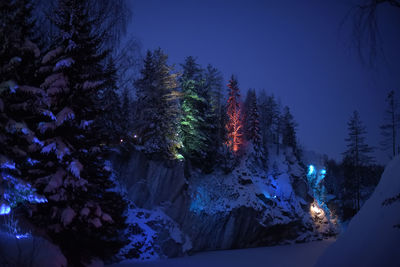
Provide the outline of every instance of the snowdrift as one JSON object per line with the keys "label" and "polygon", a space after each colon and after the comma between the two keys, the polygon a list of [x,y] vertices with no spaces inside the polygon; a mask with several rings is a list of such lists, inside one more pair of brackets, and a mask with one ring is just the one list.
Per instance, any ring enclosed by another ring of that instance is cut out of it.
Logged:
{"label": "snowdrift", "polygon": [[340,266],[344,267],[349,266],[361,266],[366,267],[383,266],[388,267],[393,266],[400,266],[400,161],[400,157],[397,157],[388,164],[376,189],[371,197],[351,221],[346,232],[339,236],[338,240],[328,248],[318,261],[316,267]]}

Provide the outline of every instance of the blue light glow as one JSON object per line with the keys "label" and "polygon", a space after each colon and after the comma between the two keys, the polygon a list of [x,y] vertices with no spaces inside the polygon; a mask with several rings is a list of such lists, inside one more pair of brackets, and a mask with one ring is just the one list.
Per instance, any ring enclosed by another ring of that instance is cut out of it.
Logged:
{"label": "blue light glow", "polygon": [[11,209],[11,207],[10,206],[3,203],[2,205],[1,203],[0,210],[0,215],[6,215],[10,213]]}
{"label": "blue light glow", "polygon": [[210,198],[206,190],[202,187],[198,187],[197,190],[197,191],[192,199],[192,201],[190,207],[190,211],[197,213],[199,213],[206,209],[207,205],[210,205]]}
{"label": "blue light glow", "polygon": [[308,175],[312,175],[315,171],[315,167],[313,165],[309,165],[309,168]]}
{"label": "blue light glow", "polygon": [[14,236],[18,239],[21,239],[28,238],[30,235],[27,233],[23,234],[18,234]]}

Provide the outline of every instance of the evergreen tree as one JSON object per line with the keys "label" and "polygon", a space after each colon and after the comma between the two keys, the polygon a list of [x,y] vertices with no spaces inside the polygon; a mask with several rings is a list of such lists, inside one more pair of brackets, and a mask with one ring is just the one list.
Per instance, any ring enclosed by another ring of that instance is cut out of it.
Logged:
{"label": "evergreen tree", "polygon": [[180,130],[182,138],[183,148],[185,158],[192,160],[195,164],[203,163],[206,156],[206,147],[208,146],[206,134],[203,130],[204,130],[206,106],[206,101],[200,94],[200,90],[203,85],[203,82],[201,74],[202,71],[200,67],[195,61],[193,57],[187,57],[184,64],[182,65],[183,69],[183,74],[180,80],[182,91],[182,113]]}
{"label": "evergreen tree", "polygon": [[178,159],[182,157],[179,153],[181,146],[179,122],[180,124],[180,108],[179,104],[180,94],[177,89],[177,74],[173,73],[173,67],[167,64],[167,55],[163,53],[161,49],[158,49],[153,52],[148,51],[144,63],[144,67],[141,72],[141,78],[136,81],[135,85],[137,89],[138,107],[138,118],[135,127],[135,133],[137,133],[143,145],[142,148],[147,154],[154,156],[158,154],[169,159]]}
{"label": "evergreen tree", "polygon": [[221,129],[225,126],[220,124],[221,118],[221,99],[222,81],[223,79],[221,73],[215,68],[210,65],[208,65],[203,75],[203,85],[200,91],[200,96],[205,99],[204,112],[204,122],[201,128],[206,139],[205,142],[206,145],[204,149],[207,158],[203,164],[203,170],[210,172],[217,159],[218,150],[222,143],[221,134]]}
{"label": "evergreen tree", "polygon": [[363,124],[357,111],[354,111],[348,123],[348,136],[345,140],[347,143],[347,150],[343,153],[353,168],[354,170],[354,174],[356,194],[356,210],[358,211],[360,208],[360,189],[361,185],[360,168],[371,163],[374,159],[369,155],[373,149],[368,145],[365,142],[366,127]]}
{"label": "evergreen tree", "polygon": [[122,136],[126,137],[131,135],[131,132],[133,128],[133,105],[132,100],[130,96],[128,88],[125,87],[122,92],[121,99],[121,126]]}
{"label": "evergreen tree", "polygon": [[380,127],[382,132],[381,132],[384,139],[381,144],[384,150],[391,148],[392,152],[392,156],[395,157],[396,153],[397,139],[398,132],[400,125],[400,113],[398,109],[398,104],[396,100],[394,91],[393,90],[388,94],[387,99],[388,107],[385,113],[385,123]]}
{"label": "evergreen tree", "polygon": [[255,90],[251,90],[254,91],[249,95],[251,96],[248,95],[249,102],[247,106],[247,129],[246,131],[247,135],[247,139],[253,143],[256,147],[261,147],[261,139],[259,121],[259,114],[258,110],[257,99]]}
{"label": "evergreen tree", "polygon": [[34,21],[32,17],[32,6],[30,1],[22,0],[15,1],[5,0],[0,3],[0,130],[0,204],[4,213],[6,205],[10,208],[15,206],[33,194],[34,189],[25,182],[30,175],[30,167],[38,161],[32,158],[32,154],[41,148],[41,143],[35,133],[34,121],[49,111],[40,107],[44,97],[44,91],[34,86],[34,72],[40,53],[39,49],[34,42]]}
{"label": "evergreen tree", "polygon": [[[108,144],[116,144],[120,142],[121,137],[124,137],[123,128],[130,124],[128,123],[130,122],[122,123],[122,113],[120,100],[118,95],[116,91],[117,90],[116,81],[117,79],[116,74],[116,70],[113,61],[109,58],[105,71],[105,78],[104,87],[99,92],[99,104],[101,108],[101,114],[97,120],[98,135],[101,140]],[[123,118],[130,118],[128,116]]]}
{"label": "evergreen tree", "polygon": [[297,125],[290,111],[289,107],[286,106],[283,111],[282,120],[281,118],[282,132],[282,144],[286,146],[291,147],[296,154],[297,150],[296,131],[296,129]]}
{"label": "evergreen tree", "polygon": [[231,151],[238,153],[243,144],[243,127],[241,110],[240,103],[240,91],[239,91],[237,79],[232,75],[232,76],[229,82],[228,87],[229,96],[227,106],[227,111],[228,121],[226,125],[227,139],[226,143]]}
{"label": "evergreen tree", "polygon": [[43,141],[43,147],[40,152],[41,158],[40,162],[32,167],[32,174],[30,178],[37,187],[39,192],[43,193],[49,201],[47,205],[42,205],[32,216],[32,221],[46,232],[61,248],[67,257],[70,265],[80,266],[94,257],[108,259],[124,245],[125,239],[121,235],[125,225],[124,211],[126,204],[119,194],[110,190],[115,184],[109,179],[110,170],[105,164],[99,138],[97,134],[98,126],[95,122],[104,111],[98,102],[99,92],[107,87],[106,75],[103,65],[107,52],[102,50],[102,34],[96,31],[92,27],[85,1],[71,0],[59,0],[53,21],[59,32],[53,49],[43,57],[40,72],[46,76],[40,88],[46,90],[50,112],[48,120],[38,123],[38,133]]}
{"label": "evergreen tree", "polygon": [[250,140],[250,135],[249,131],[250,125],[250,117],[252,110],[254,101],[256,101],[256,94],[254,89],[248,89],[247,92],[245,100],[243,105],[244,121],[244,133],[247,140]]}
{"label": "evergreen tree", "polygon": [[274,95],[268,95],[262,90],[260,97],[259,109],[260,113],[260,128],[262,137],[262,141],[264,145],[264,149],[267,150],[267,143],[271,144],[273,143],[277,144],[277,154],[279,151],[279,147],[278,140],[279,142],[280,124],[280,116],[279,105],[275,99]]}

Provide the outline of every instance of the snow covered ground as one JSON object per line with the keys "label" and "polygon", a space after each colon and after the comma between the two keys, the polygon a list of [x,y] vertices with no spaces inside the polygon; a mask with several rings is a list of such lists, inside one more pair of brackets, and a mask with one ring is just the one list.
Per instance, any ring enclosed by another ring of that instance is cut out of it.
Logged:
{"label": "snow covered ground", "polygon": [[359,212],[351,221],[347,229],[327,251],[323,255],[318,261],[317,267],[337,266],[348,267],[354,266],[373,267],[377,266],[394,267],[400,266],[400,156],[398,156],[387,165],[380,181],[374,192],[370,198],[363,206]]}
{"label": "snow covered ground", "polygon": [[324,252],[326,248],[334,242],[334,238],[328,240],[305,243],[279,246],[232,250],[206,252],[198,253],[192,256],[155,261],[139,262],[135,261],[119,263],[111,266],[118,267],[139,266],[146,267],[222,267],[226,266],[233,267],[259,267],[271,266],[294,267],[309,267],[314,266],[319,256]]}

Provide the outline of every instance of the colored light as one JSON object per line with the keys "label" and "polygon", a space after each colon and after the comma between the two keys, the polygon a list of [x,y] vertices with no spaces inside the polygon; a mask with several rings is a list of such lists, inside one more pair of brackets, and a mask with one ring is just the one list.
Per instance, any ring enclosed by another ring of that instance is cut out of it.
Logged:
{"label": "colored light", "polygon": [[315,167],[313,165],[309,165],[309,170],[308,175],[310,175],[314,173],[315,171]]}
{"label": "colored light", "polygon": [[11,209],[11,207],[10,206],[5,204],[1,204],[0,209],[0,215],[6,215],[10,213]]}

